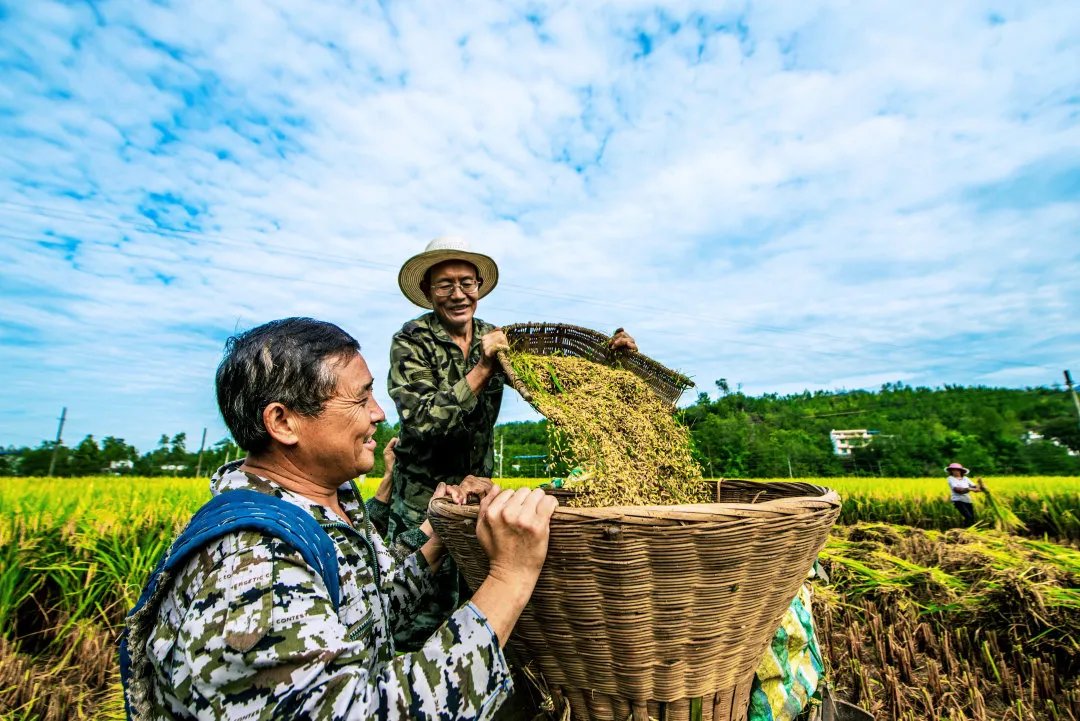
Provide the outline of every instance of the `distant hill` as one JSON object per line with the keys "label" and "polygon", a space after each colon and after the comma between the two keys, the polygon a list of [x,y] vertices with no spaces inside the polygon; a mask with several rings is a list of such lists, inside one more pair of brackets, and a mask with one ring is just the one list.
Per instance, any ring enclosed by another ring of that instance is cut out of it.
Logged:
{"label": "distant hill", "polygon": [[[726,382],[718,382],[719,398],[702,394],[679,414],[691,428],[697,457],[708,477],[753,477],[864,475],[915,477],[943,474],[942,467],[953,461],[962,463],[976,475],[1011,474],[1080,475],[1080,451],[1080,426],[1071,400],[1064,391],[1045,388],[1018,389],[952,386],[929,388],[886,383],[879,391],[807,392],[796,394],[751,396],[729,391]],[[503,424],[497,429],[505,448],[504,475],[533,475],[538,461],[523,457],[547,453],[543,421]],[[837,455],[829,431],[853,429],[872,431],[868,441],[856,442],[848,455]]]}

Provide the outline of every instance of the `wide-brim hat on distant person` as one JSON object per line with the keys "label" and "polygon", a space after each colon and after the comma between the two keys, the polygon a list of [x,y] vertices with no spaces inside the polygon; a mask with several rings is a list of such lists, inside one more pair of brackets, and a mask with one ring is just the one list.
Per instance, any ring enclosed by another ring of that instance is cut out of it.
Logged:
{"label": "wide-brim hat on distant person", "polygon": [[969,474],[969,470],[958,463],[951,463],[944,469],[948,474],[952,470],[957,469],[961,470],[963,475]]}
{"label": "wide-brim hat on distant person", "polygon": [[478,299],[484,297],[494,289],[498,281],[498,268],[494,260],[486,255],[470,251],[467,242],[463,238],[452,236],[443,236],[430,241],[424,251],[408,259],[401,268],[398,279],[400,289],[411,302],[423,308],[432,309],[433,305],[421,288],[421,283],[429,269],[438,264],[449,261],[464,261],[474,265],[483,281],[478,290]]}

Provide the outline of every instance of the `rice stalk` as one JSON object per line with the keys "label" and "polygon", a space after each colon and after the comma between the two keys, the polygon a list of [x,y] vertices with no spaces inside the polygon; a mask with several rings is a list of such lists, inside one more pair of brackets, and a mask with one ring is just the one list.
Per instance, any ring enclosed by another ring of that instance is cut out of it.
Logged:
{"label": "rice stalk", "polygon": [[701,468],[692,457],[689,430],[674,418],[671,408],[632,372],[602,365],[581,358],[513,353],[509,356],[515,372],[532,393],[534,405],[547,417],[551,453],[566,470],[579,469],[574,480],[577,494],[566,502],[574,506],[607,506],[694,503],[711,501],[711,489],[702,482]]}
{"label": "rice stalk", "polygon": [[994,529],[1007,533],[1014,533],[1020,530],[1026,530],[1026,526],[1009,507],[1006,503],[997,499],[994,493],[980,481],[980,486],[985,502],[986,510]]}

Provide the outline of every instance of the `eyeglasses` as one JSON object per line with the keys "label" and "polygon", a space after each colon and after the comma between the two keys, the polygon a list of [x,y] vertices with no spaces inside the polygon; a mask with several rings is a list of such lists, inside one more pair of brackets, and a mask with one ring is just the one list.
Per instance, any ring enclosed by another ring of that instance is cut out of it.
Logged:
{"label": "eyeglasses", "polygon": [[455,288],[460,288],[463,293],[469,295],[477,293],[483,281],[481,280],[465,279],[457,283],[447,281],[430,286],[435,296],[441,297],[445,297],[449,296],[453,293]]}

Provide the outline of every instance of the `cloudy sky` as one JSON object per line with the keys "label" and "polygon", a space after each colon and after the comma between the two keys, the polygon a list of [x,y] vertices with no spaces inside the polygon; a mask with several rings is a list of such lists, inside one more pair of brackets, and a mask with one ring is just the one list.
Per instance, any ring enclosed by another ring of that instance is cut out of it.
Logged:
{"label": "cloudy sky", "polygon": [[[53,435],[61,406],[69,408],[65,440],[117,434],[147,451],[162,433],[226,435],[213,401],[212,375],[229,334],[277,317],[308,315],[337,322],[357,337],[377,378],[385,377],[390,336],[418,312],[396,289],[397,268],[434,236],[458,233],[499,261],[502,281],[478,313],[491,322],[561,321],[608,331],[625,325],[649,355],[692,376],[706,393],[721,376],[750,393],[877,387],[890,380],[912,384],[1055,385],[1066,367],[1080,375],[1080,4],[1061,2],[544,3],[150,2],[0,2],[0,444],[34,444]],[[504,406],[503,420],[534,417],[516,398]]]}

